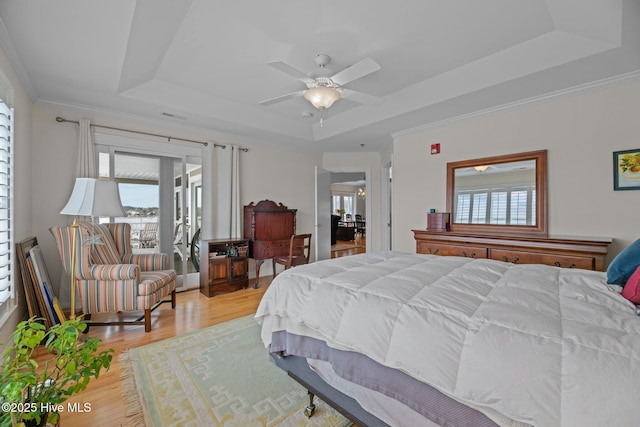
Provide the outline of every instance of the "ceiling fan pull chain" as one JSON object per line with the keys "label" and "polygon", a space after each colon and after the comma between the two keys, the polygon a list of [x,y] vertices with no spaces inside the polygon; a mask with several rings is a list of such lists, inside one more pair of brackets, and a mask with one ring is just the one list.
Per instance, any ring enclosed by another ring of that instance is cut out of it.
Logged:
{"label": "ceiling fan pull chain", "polygon": [[326,108],[324,108],[319,111],[321,111],[320,116],[320,126],[323,127],[323,120],[326,114]]}

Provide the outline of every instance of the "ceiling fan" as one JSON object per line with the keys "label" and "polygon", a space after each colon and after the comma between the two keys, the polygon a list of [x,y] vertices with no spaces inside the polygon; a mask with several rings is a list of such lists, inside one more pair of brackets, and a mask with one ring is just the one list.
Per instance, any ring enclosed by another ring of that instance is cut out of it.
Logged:
{"label": "ceiling fan", "polygon": [[345,88],[343,86],[355,80],[370,74],[381,68],[372,58],[365,58],[346,68],[336,73],[327,67],[331,60],[327,54],[319,54],[314,58],[318,68],[306,74],[281,61],[273,61],[266,64],[305,83],[306,89],[262,101],[258,104],[265,106],[302,96],[316,108],[322,111],[330,107],[336,101],[343,98],[364,104],[379,104],[383,102],[382,98]]}

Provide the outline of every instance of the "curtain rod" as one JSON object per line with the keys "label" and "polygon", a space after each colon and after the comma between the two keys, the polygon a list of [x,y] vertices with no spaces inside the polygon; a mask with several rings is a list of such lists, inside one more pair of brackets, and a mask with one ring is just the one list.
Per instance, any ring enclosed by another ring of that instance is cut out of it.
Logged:
{"label": "curtain rod", "polygon": [[[200,144],[206,146],[210,144],[205,141],[205,142],[193,140],[174,137],[150,133],[119,128],[100,125],[92,124],[89,126],[100,128],[133,133],[156,137],[162,138],[166,138],[170,143],[172,139],[175,140]],[[79,121],[75,121],[66,119],[59,116],[55,118],[57,122],[61,123],[65,122],[72,123],[79,125]],[[213,143],[214,147],[226,149],[227,147],[226,145],[222,144]],[[239,148],[240,151],[248,152],[248,148]]]}

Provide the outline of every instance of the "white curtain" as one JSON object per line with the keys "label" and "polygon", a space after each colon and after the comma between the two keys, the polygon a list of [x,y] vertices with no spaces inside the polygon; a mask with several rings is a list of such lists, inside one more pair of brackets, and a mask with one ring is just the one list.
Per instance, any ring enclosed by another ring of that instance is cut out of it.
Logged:
{"label": "white curtain", "polygon": [[231,146],[232,150],[231,163],[230,202],[229,218],[230,216],[230,229],[231,237],[239,238],[243,237],[242,208],[240,197],[240,186],[239,182],[240,178],[240,150],[238,146]]}
{"label": "white curtain", "polygon": [[226,148],[214,147],[211,143],[203,151],[203,206],[201,232],[202,239],[212,239],[243,238],[242,207],[240,196],[240,152],[239,147],[226,144]]}
{"label": "white curtain", "polygon": [[[97,158],[89,119],[80,119],[79,124],[76,177],[81,178],[98,178],[98,173]],[[70,277],[63,268],[60,274],[59,284],[60,282],[58,297],[61,303],[65,308],[69,308],[70,294],[70,286],[64,286],[70,283]],[[79,294],[76,294],[77,309],[81,309],[81,304]],[[68,221],[72,221],[72,217],[68,217]]]}
{"label": "white curtain", "polygon": [[79,124],[78,153],[76,175],[77,177],[86,178],[98,178],[97,158],[91,131],[90,122],[88,119],[80,119]]}

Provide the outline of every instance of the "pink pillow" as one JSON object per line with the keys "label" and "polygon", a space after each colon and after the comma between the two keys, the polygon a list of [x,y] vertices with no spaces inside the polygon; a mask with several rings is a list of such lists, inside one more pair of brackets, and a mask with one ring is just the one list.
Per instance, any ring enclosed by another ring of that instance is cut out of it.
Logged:
{"label": "pink pillow", "polygon": [[625,285],[621,294],[624,297],[635,304],[640,304],[640,268],[639,266],[627,281]]}

